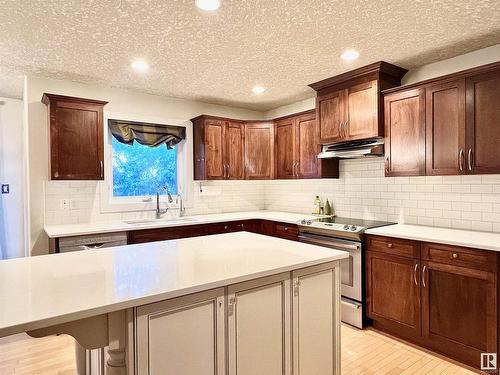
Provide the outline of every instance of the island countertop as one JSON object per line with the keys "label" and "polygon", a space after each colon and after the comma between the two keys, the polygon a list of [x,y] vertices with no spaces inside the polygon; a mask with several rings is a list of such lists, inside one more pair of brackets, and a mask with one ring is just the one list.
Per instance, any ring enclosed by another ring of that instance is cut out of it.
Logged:
{"label": "island countertop", "polygon": [[214,288],[346,258],[348,253],[307,244],[245,232],[231,233],[86,251],[38,256],[0,261],[0,337],[63,323],[155,302]]}

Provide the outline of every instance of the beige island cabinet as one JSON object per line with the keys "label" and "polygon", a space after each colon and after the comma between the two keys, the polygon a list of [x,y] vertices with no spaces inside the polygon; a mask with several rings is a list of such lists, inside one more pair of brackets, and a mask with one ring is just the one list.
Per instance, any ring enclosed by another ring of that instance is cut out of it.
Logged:
{"label": "beige island cabinet", "polygon": [[18,259],[0,262],[0,337],[23,332],[35,337],[64,333],[72,335],[81,347],[89,349],[106,348],[106,375],[139,375],[172,374],[181,375],[270,374],[325,375],[340,374],[340,260],[347,257],[348,253],[247,232],[238,232],[200,237]]}

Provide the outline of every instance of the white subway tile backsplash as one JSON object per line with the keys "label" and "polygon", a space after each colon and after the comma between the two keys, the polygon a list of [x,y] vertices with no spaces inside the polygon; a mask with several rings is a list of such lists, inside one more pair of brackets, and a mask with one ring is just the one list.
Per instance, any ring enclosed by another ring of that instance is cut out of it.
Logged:
{"label": "white subway tile backsplash", "polygon": [[[193,202],[195,207],[188,209],[188,214],[204,214],[237,211],[250,211],[263,209],[307,213],[312,211],[314,197],[319,194],[324,202],[328,198],[338,216],[392,221],[416,224],[500,232],[500,175],[463,176],[389,177],[385,178],[383,161],[376,159],[370,160],[346,160],[340,162],[340,179],[283,180],[263,181],[215,181],[203,183],[205,190],[214,193],[209,195],[200,194],[198,183],[195,183]],[[153,212],[100,213],[99,184],[94,181],[51,181],[45,183],[45,221],[49,224],[90,222],[95,221],[110,221],[154,216]],[[66,211],[61,208],[60,202],[62,198],[76,201],[76,206]]]}

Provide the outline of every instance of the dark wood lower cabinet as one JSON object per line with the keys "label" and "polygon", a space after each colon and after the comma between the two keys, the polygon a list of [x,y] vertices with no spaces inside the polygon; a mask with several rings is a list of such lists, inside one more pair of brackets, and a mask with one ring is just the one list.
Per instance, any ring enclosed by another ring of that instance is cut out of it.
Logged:
{"label": "dark wood lower cabinet", "polygon": [[298,240],[298,227],[293,224],[287,224],[264,220],[243,220],[241,221],[223,222],[217,223],[160,228],[149,229],[130,231],[128,235],[128,244],[134,244],[152,242],[208,235],[244,231],[269,235],[292,240]]}
{"label": "dark wood lower cabinet", "polygon": [[366,272],[367,316],[373,320],[374,327],[427,348],[476,368],[481,366],[481,353],[496,353],[498,348],[498,277],[498,254],[488,251],[439,244],[425,243],[396,239],[400,247],[407,241],[406,248],[414,248],[418,243],[418,253],[406,252],[409,256],[393,255],[389,253],[394,246],[395,239],[377,236],[367,236]]}
{"label": "dark wood lower cabinet", "polygon": [[427,344],[436,351],[449,355],[473,366],[479,366],[481,358],[481,353],[497,352],[496,274],[488,272],[432,262],[423,262],[422,289],[422,335]]}
{"label": "dark wood lower cabinet", "polygon": [[421,326],[420,313],[420,291],[417,274],[418,270],[418,261],[413,259],[394,256],[382,253],[368,252],[366,253],[367,311],[367,316],[379,322],[396,334],[410,338],[420,335]]}

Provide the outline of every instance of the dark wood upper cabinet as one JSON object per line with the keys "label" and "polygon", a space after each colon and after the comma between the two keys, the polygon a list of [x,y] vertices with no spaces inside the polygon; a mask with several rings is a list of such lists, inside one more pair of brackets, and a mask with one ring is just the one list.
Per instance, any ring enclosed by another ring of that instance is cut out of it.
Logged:
{"label": "dark wood upper cabinet", "polygon": [[347,140],[353,140],[373,137],[376,136],[383,136],[383,128],[378,126],[384,123],[379,121],[379,93],[377,80],[373,80],[349,87],[346,91],[347,109],[347,120],[344,126],[344,138]]}
{"label": "dark wood upper cabinet", "polygon": [[460,79],[455,81],[439,83],[426,88],[426,131],[427,165],[426,171],[427,175],[451,175],[460,174],[465,172],[465,79]]}
{"label": "dark wood upper cabinet", "polygon": [[316,108],[319,125],[320,142],[324,144],[352,140],[356,140],[380,136],[384,136],[383,115],[383,106],[381,98],[381,90],[386,89],[400,85],[401,78],[406,74],[407,70],[382,61],[309,85],[317,91]]}
{"label": "dark wood upper cabinet", "polygon": [[253,122],[245,124],[244,152],[245,156],[245,179],[274,179],[274,122]]}
{"label": "dark wood upper cabinet", "polygon": [[466,80],[466,154],[467,163],[466,167],[467,173],[481,174],[500,173],[500,67],[499,69],[469,77]]}
{"label": "dark wood upper cabinet", "polygon": [[324,143],[331,143],[344,140],[341,134],[341,128],[346,117],[345,90],[342,90],[317,97],[316,103],[317,109],[317,116],[321,125],[319,130],[320,132],[320,141]]}
{"label": "dark wood upper cabinet", "polygon": [[225,129],[226,125],[225,121],[207,119],[205,123],[205,154],[206,176],[207,179],[221,179],[225,178],[225,157],[224,153],[225,149],[224,145],[225,141]]}
{"label": "dark wood upper cabinet", "polygon": [[44,94],[41,101],[48,106],[48,115],[50,142],[50,178],[54,180],[104,180],[103,119],[103,106],[108,102],[50,94]]}
{"label": "dark wood upper cabinet", "polygon": [[227,178],[233,180],[244,179],[244,124],[232,121],[227,123],[226,132],[226,141],[227,143],[225,151],[227,168]]}
{"label": "dark wood upper cabinet", "polygon": [[[425,90],[425,171],[420,171],[418,175],[500,174],[500,159],[498,153],[498,146],[500,142],[500,62],[463,71],[398,88],[384,90],[385,110],[398,104],[387,103],[398,95],[411,97],[416,90]],[[405,144],[408,150],[406,155],[394,153],[394,146],[403,147],[400,141],[386,135],[386,156],[389,166],[386,162],[386,176],[416,175],[416,168],[401,167],[407,164],[410,156],[420,163],[420,148],[413,145]],[[392,129],[394,117],[385,114],[385,129]]]}
{"label": "dark wood upper cabinet", "polygon": [[425,174],[425,89],[414,89],[409,91],[400,92],[385,96],[384,101],[385,129],[385,176],[415,176]]}
{"label": "dark wood upper cabinet", "polygon": [[194,152],[194,176],[195,180],[244,179],[244,124],[235,120],[208,116],[200,116],[192,120],[193,124]]}
{"label": "dark wood upper cabinet", "polygon": [[314,112],[296,117],[295,128],[295,151],[297,164],[295,169],[297,178],[339,177],[336,175],[327,176],[326,167],[322,167],[322,163],[330,162],[335,164],[339,161],[331,160],[319,160],[317,157],[320,151],[319,134]]}
{"label": "dark wood upper cabinet", "polygon": [[296,132],[295,119],[291,118],[287,118],[276,122],[275,132],[276,162],[276,178],[280,179],[295,178],[296,174]]}
{"label": "dark wood upper cabinet", "polygon": [[321,150],[321,146],[319,140],[319,131],[315,115],[315,111],[308,111],[276,120],[275,127],[276,178],[280,179],[295,178],[339,178],[339,162],[335,159],[318,159],[317,156]]}

